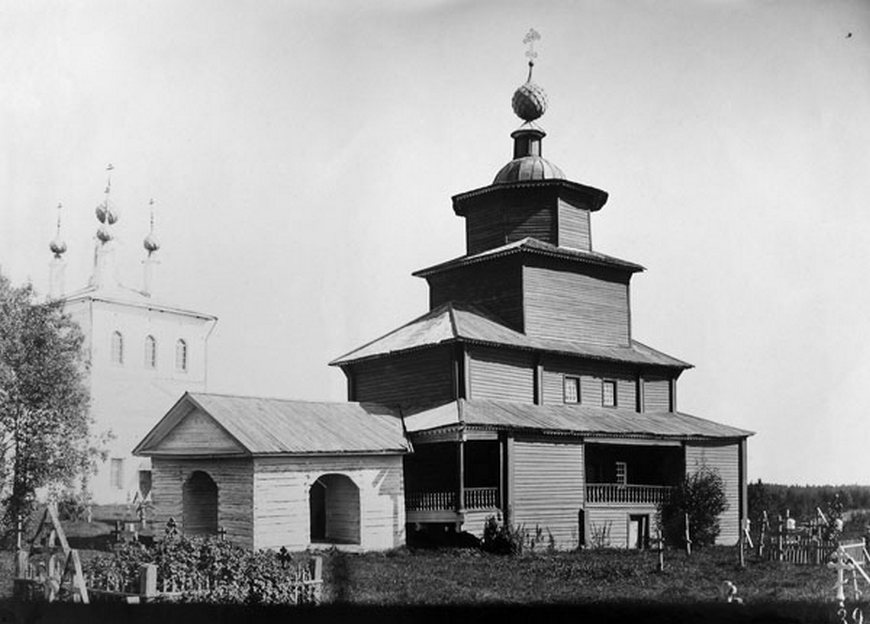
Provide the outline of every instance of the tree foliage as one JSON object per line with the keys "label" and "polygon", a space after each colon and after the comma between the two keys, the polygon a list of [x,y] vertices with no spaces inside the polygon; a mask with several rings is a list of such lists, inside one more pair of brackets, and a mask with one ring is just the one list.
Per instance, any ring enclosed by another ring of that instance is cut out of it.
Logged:
{"label": "tree foliage", "polygon": [[657,518],[666,542],[672,545],[685,546],[685,518],[688,513],[690,536],[693,547],[701,547],[714,544],[720,530],[718,516],[728,508],[723,480],[715,469],[703,466],[697,471],[686,475],[678,485],[674,487],[667,500],[659,504]]}
{"label": "tree foliage", "polygon": [[90,468],[94,451],[89,447],[89,394],[85,382],[86,368],[83,356],[83,335],[79,328],[63,311],[61,302],[38,302],[31,286],[13,287],[7,278],[0,274],[0,500],[3,528],[8,535],[20,513],[25,518],[33,506],[36,490],[46,487],[72,486],[75,478]]}
{"label": "tree foliage", "polygon": [[760,479],[748,484],[748,512],[753,524],[760,523],[763,513],[767,512],[770,519],[788,512],[791,517],[806,520],[817,517],[817,508],[822,510],[827,516],[838,517],[841,513],[852,510],[863,510],[870,509],[870,486],[863,485],[822,485],[818,486],[804,485],[790,485],[763,483]]}

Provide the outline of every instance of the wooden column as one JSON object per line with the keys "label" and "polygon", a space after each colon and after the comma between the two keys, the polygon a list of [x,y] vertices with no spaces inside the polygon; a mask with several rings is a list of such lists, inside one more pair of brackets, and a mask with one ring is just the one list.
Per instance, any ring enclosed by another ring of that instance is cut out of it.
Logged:
{"label": "wooden column", "polygon": [[539,405],[543,404],[543,366],[539,356],[535,361],[534,369],[533,392],[533,400],[534,404]]}
{"label": "wooden column", "polygon": [[458,443],[457,461],[458,465],[457,497],[456,506],[457,512],[463,512],[465,508],[464,503],[465,479],[465,432],[461,431]]}
{"label": "wooden column", "polygon": [[343,369],[347,379],[347,400],[352,402],[356,400],[356,390],[353,375],[349,369]]}
{"label": "wooden column", "polygon": [[747,465],[747,438],[742,438],[738,445],[738,471],[739,493],[739,522],[741,529],[746,526],[748,518],[748,510]]}
{"label": "wooden column", "polygon": [[676,378],[670,378],[669,381],[669,411],[673,412],[677,412],[677,403]]}
{"label": "wooden column", "polygon": [[506,477],[506,499],[504,512],[505,518],[505,523],[513,523],[514,472],[514,440],[513,436],[509,434],[505,441],[505,449],[506,459],[505,463]]}
{"label": "wooden column", "polygon": [[505,491],[505,474],[506,470],[505,461],[505,438],[500,433],[498,442],[499,448],[499,492],[498,505],[504,518],[505,512],[505,504],[506,500]]}
{"label": "wooden column", "polygon": [[644,380],[643,375],[639,373],[637,377],[636,402],[636,410],[639,414],[644,412]]}
{"label": "wooden column", "polygon": [[468,372],[469,368],[468,363],[468,354],[464,344],[460,343],[456,343],[454,347],[453,365],[453,382],[454,388],[453,393],[455,399],[470,399],[469,393]]}

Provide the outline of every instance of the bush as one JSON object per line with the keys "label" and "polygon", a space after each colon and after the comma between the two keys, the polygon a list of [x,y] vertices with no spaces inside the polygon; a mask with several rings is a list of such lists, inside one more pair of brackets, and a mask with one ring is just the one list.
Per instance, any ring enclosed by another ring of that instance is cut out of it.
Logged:
{"label": "bush", "polygon": [[688,513],[690,536],[693,546],[698,547],[713,545],[720,532],[718,516],[728,508],[723,481],[716,470],[703,465],[697,472],[686,475],[680,483],[673,488],[667,500],[659,504],[657,516],[657,520],[667,543],[685,545],[685,517]]}
{"label": "bush", "polygon": [[499,523],[494,516],[489,516],[486,520],[481,546],[484,551],[502,555],[521,555],[527,538],[527,533],[523,526],[515,527],[509,523]]}

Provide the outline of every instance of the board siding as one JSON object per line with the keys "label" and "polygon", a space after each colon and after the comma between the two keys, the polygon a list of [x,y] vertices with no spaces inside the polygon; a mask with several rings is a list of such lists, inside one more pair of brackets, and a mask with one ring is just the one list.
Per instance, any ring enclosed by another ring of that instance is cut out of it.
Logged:
{"label": "board siding", "polygon": [[430,289],[430,310],[449,302],[474,306],[479,308],[516,331],[523,331],[522,284],[522,269],[514,258],[503,258],[497,260],[474,264],[444,273],[427,277]]}
{"label": "board siding", "polygon": [[411,353],[391,356],[353,365],[351,369],[354,383],[354,400],[361,402],[375,402],[387,405],[431,404],[450,401],[454,398],[453,364],[452,353],[450,347],[436,347]]}
{"label": "board siding", "polygon": [[254,469],[254,488],[255,548],[278,548],[285,546],[290,550],[300,550],[310,546],[309,488],[319,477],[329,474],[341,474],[351,479],[359,490],[359,527],[360,547],[364,550],[385,550],[405,544],[404,482],[401,455],[384,456],[256,458]]}
{"label": "board siding", "polygon": [[650,412],[657,411],[670,411],[670,388],[668,379],[644,379],[644,411]]}
{"label": "board siding", "polygon": [[508,216],[508,229],[506,233],[506,243],[518,241],[528,237],[534,238],[546,242],[555,242],[554,230],[555,226],[552,207],[542,206],[529,209],[511,211]]}
{"label": "board siding", "polygon": [[628,282],[617,279],[613,280],[587,274],[536,266],[526,266],[523,270],[524,298],[524,325],[526,335],[569,340],[604,346],[629,344]]}
{"label": "board siding", "polygon": [[584,503],[585,491],[583,475],[583,445],[578,443],[558,443],[515,440],[513,444],[511,484],[513,488],[511,496],[513,524],[523,525],[534,535],[537,527],[541,527],[545,541],[551,533],[557,549],[574,549],[580,544],[580,532],[579,515]]}
{"label": "board siding", "polygon": [[636,381],[629,370],[602,366],[594,367],[566,360],[544,361],[543,366],[543,404],[556,404],[563,403],[563,376],[580,377],[581,394],[580,403],[584,405],[595,406],[602,406],[602,390],[601,386],[603,380],[612,380],[617,382],[617,400],[619,408],[636,409]]}
{"label": "board siding", "polygon": [[[586,523],[586,545],[597,545],[600,539],[600,546],[619,548],[628,548],[628,532],[629,516],[634,515],[649,515],[650,527],[655,526],[655,517],[657,509],[655,505],[623,505],[610,504],[604,505],[587,506],[585,511]],[[654,537],[652,528],[650,529],[650,537]],[[595,533],[601,534],[600,538],[596,539]]]}
{"label": "board siding", "polygon": [[466,248],[469,255],[500,246],[506,242],[502,223],[503,217],[502,208],[499,204],[480,205],[466,214]]}
{"label": "board siding", "polygon": [[534,381],[535,369],[533,361],[530,356],[491,348],[475,347],[469,349],[470,361],[470,399],[499,399],[529,403],[534,403]]}
{"label": "board siding", "polygon": [[185,481],[196,471],[203,471],[211,477],[218,489],[218,526],[226,530],[227,538],[248,548],[253,547],[253,464],[251,459],[184,459],[153,457],[152,462],[152,496],[156,526],[164,526],[170,517],[175,519],[180,530],[184,532],[183,489]]}
{"label": "board siding", "polygon": [[211,418],[198,409],[193,409],[160,442],[155,450],[163,451],[182,452],[192,454],[209,454],[234,453],[245,452],[243,448]]}
{"label": "board siding", "polygon": [[559,199],[558,208],[558,246],[588,250],[592,250],[591,241],[590,213],[586,210],[579,209]]}
{"label": "board siding", "polygon": [[739,524],[740,494],[741,486],[739,472],[739,465],[738,443],[686,443],[686,469],[688,474],[697,471],[702,465],[715,469],[724,482],[728,508],[719,516],[720,532],[716,544],[733,545],[737,542],[739,534]]}

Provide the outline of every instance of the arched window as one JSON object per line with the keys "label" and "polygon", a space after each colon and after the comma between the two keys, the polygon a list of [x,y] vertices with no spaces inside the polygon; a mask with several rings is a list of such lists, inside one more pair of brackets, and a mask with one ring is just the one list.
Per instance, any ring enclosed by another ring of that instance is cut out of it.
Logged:
{"label": "arched window", "polygon": [[144,363],[146,368],[152,369],[156,368],[157,358],[157,346],[156,339],[149,334],[145,339]]}
{"label": "arched window", "polygon": [[112,333],[111,342],[111,362],[118,364],[123,364],[124,356],[123,336],[118,330]]}
{"label": "arched window", "polygon": [[188,351],[186,342],[182,339],[179,339],[176,344],[176,370],[181,371],[187,371],[188,365]]}

